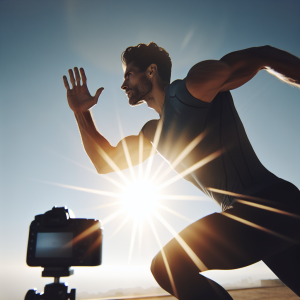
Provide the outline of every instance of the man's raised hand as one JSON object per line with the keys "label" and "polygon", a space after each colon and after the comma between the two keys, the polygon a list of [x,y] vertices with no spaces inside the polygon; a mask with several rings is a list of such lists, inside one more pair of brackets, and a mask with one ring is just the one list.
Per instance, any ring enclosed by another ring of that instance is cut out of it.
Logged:
{"label": "man's raised hand", "polygon": [[[72,90],[70,88],[67,77],[63,75],[64,84],[67,90],[67,97],[68,103],[70,107],[74,112],[74,113],[78,113],[83,112],[89,109],[97,103],[98,99],[104,88],[100,88],[96,91],[95,96],[91,96],[87,87],[86,83],[87,81],[85,73],[83,68],[80,68],[80,75],[77,67],[74,68],[75,78],[74,77],[73,70],[71,69],[68,70],[70,78],[70,81],[72,85]],[[80,83],[82,78],[82,84]]]}

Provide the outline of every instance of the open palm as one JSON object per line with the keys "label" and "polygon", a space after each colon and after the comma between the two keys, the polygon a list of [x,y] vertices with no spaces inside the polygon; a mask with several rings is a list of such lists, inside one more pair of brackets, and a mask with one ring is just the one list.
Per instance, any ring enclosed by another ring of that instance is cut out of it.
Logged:
{"label": "open palm", "polygon": [[[86,84],[87,80],[85,73],[83,68],[80,68],[80,75],[77,67],[74,68],[75,78],[74,77],[73,70],[69,68],[70,81],[72,85],[72,90],[70,88],[67,77],[63,75],[64,84],[67,90],[67,97],[68,103],[71,109],[76,113],[84,112],[89,109],[96,104],[100,95],[104,88],[99,88],[96,92],[94,96],[91,96]],[[82,84],[80,83],[82,78]],[[76,82],[75,80],[76,77]]]}

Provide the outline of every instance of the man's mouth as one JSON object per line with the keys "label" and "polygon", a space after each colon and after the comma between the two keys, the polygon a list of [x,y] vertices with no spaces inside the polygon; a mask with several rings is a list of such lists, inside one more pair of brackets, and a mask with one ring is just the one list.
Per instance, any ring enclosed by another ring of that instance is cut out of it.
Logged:
{"label": "man's mouth", "polygon": [[131,90],[127,90],[126,93],[129,98],[129,94],[131,93]]}

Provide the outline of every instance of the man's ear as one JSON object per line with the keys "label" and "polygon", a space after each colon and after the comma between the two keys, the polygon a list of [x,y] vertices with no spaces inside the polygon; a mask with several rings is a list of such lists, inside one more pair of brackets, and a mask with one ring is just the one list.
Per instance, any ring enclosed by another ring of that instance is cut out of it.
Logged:
{"label": "man's ear", "polygon": [[151,64],[148,68],[147,72],[150,78],[153,78],[157,71],[157,65],[155,64]]}

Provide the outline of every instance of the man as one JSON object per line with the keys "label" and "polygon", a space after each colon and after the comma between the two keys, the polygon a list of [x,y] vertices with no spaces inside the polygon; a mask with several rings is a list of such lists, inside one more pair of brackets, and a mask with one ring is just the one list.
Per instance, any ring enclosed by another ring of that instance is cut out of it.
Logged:
{"label": "man", "polygon": [[[237,113],[229,90],[237,88],[251,79],[261,70],[266,69],[285,82],[300,87],[300,59],[286,52],[269,46],[257,47],[229,53],[219,60],[209,60],[201,62],[192,67],[184,80],[177,80],[170,84],[171,60],[167,52],[153,43],[127,48],[121,56],[125,70],[123,83],[121,87],[127,94],[130,105],[134,106],[144,102],[160,114],[160,119],[147,122],[138,136],[125,137],[132,165],[140,164],[139,145],[143,145],[142,161],[146,160],[150,155],[158,152],[165,157],[176,171],[221,205],[223,212],[207,216],[190,225],[181,232],[162,249],[153,260],[151,270],[158,283],[167,291],[179,299],[232,299],[222,286],[198,273],[213,269],[235,269],[263,260],[277,276],[299,296],[300,242],[300,192],[294,185],[277,177],[266,169],[259,161],[248,139],[241,121]],[[96,129],[89,109],[96,103],[103,89],[98,89],[94,97],[89,94],[86,84],[86,77],[83,69],[74,68],[75,78],[71,69],[69,72],[72,90],[65,75],[64,79],[69,106],[74,111],[85,149],[98,172],[102,174],[129,167],[127,162],[122,140],[116,147],[112,147],[108,142]]]}

